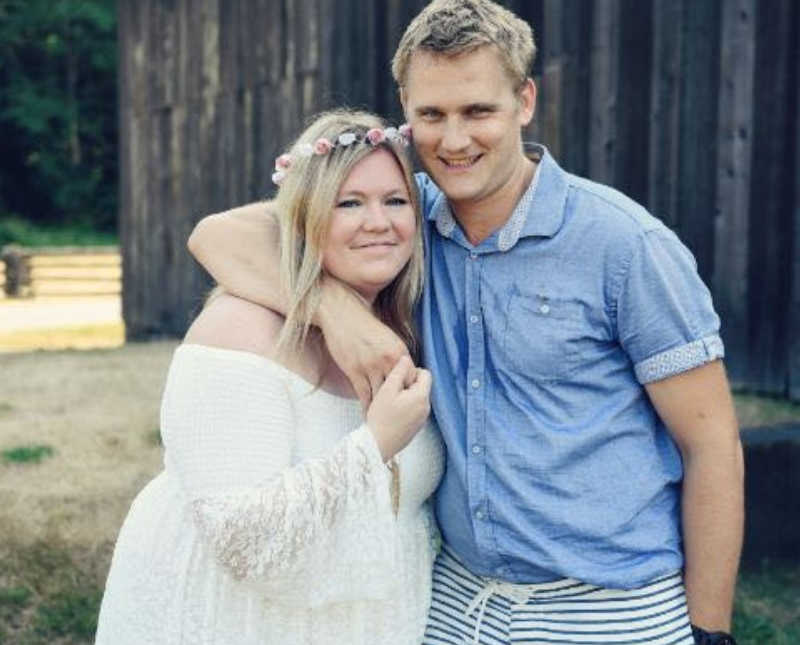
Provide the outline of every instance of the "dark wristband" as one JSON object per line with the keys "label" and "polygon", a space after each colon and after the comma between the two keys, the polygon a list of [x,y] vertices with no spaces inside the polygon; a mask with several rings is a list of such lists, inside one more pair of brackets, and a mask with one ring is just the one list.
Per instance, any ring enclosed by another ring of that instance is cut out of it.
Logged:
{"label": "dark wristband", "polygon": [[736,642],[732,635],[728,633],[719,631],[715,632],[709,632],[692,624],[692,630],[696,645],[736,645]]}

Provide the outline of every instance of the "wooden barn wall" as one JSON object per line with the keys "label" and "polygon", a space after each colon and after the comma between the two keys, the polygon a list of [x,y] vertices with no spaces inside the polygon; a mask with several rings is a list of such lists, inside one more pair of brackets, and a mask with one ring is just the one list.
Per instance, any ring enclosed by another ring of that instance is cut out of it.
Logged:
{"label": "wooden barn wall", "polygon": [[[676,231],[693,251],[721,315],[730,377],[740,387],[800,399],[800,103],[798,97],[800,6],[793,0],[518,0],[502,2],[532,24],[540,51],[533,72],[539,87],[537,116],[525,136],[544,142],[566,169],[615,186],[641,202]],[[124,273],[123,312],[130,339],[183,334],[209,282],[185,251],[185,241],[194,223],[203,215],[268,195],[272,161],[311,114],[339,104],[368,108],[401,119],[388,61],[406,25],[426,2],[416,0],[119,0],[121,163],[121,229]]]}

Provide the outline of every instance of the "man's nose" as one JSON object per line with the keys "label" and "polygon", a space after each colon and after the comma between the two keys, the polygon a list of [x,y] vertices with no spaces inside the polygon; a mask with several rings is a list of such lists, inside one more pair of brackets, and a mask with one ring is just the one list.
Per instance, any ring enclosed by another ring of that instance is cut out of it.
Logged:
{"label": "man's nose", "polygon": [[457,152],[463,150],[469,146],[470,142],[470,137],[462,121],[456,117],[448,120],[444,125],[444,130],[441,145],[444,151],[449,152]]}

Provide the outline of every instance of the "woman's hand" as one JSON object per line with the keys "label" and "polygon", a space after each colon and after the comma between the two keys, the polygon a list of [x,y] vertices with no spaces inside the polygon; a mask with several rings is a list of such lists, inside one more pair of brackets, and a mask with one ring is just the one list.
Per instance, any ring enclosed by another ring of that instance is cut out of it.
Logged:
{"label": "woman's hand", "polygon": [[367,412],[366,421],[374,436],[384,461],[388,461],[411,441],[422,426],[430,413],[430,403],[431,375],[427,370],[415,367],[410,358],[404,356],[394,366],[374,396]]}

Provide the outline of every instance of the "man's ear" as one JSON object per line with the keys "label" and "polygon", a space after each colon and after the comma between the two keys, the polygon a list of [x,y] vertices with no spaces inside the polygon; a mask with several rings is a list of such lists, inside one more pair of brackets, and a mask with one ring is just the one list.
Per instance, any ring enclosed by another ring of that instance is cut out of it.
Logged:
{"label": "man's ear", "polygon": [[531,78],[527,78],[519,91],[519,109],[520,125],[523,127],[528,125],[534,116],[536,105],[537,91],[535,83]]}

